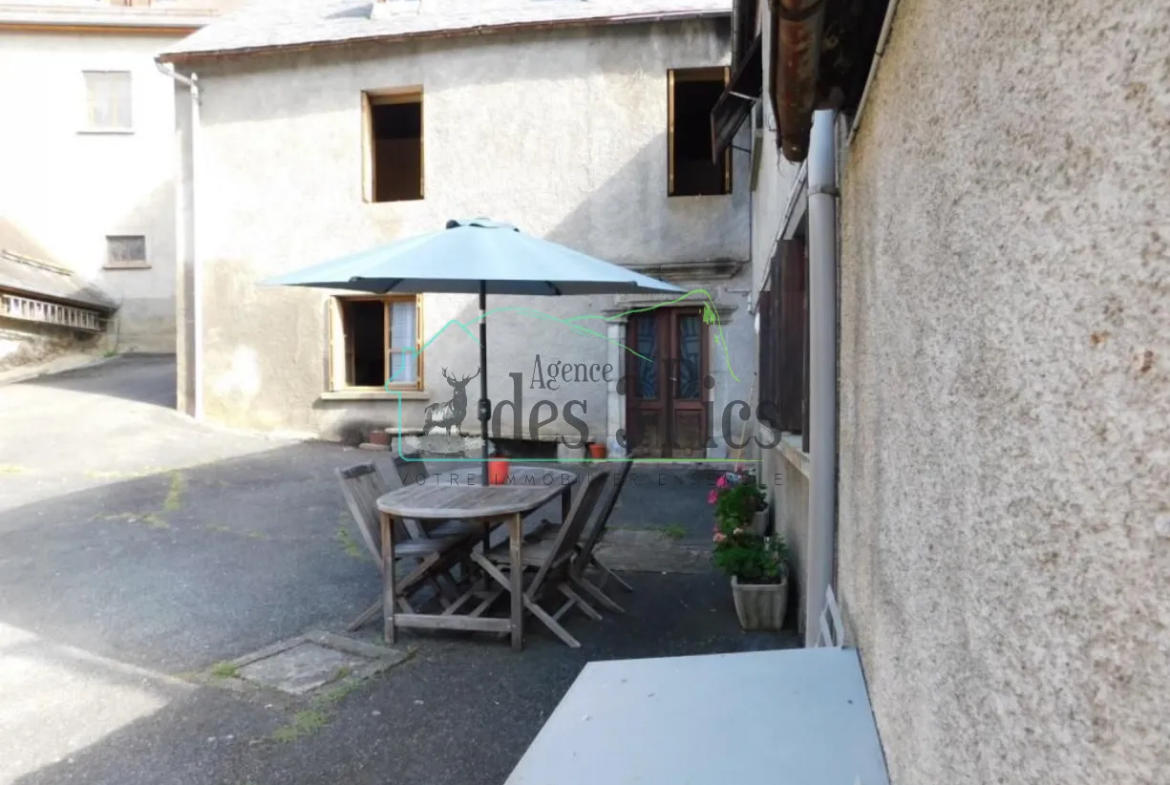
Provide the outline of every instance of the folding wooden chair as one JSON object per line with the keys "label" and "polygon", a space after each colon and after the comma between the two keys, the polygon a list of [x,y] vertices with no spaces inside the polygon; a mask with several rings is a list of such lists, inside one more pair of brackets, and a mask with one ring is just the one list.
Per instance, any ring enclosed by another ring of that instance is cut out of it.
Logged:
{"label": "folding wooden chair", "polygon": [[[450,593],[438,580],[439,575],[445,575],[453,582],[447,571],[465,557],[474,541],[473,533],[415,538],[402,522],[395,521],[395,555],[399,560],[416,562],[414,569],[396,582],[395,593],[398,604],[407,612],[413,612],[408,598],[424,584],[432,585],[441,604],[448,605]],[[365,463],[345,468],[336,469],[343,495],[363,541],[374,560],[380,574],[383,574],[380,525],[376,502],[378,497],[392,490],[385,482],[373,463]],[[378,600],[358,616],[346,629],[356,630],[373,620],[381,613],[383,602],[380,595]]]}
{"label": "folding wooden chair", "polygon": [[[594,619],[602,618],[575,590],[579,587],[571,568],[581,535],[601,495],[609,475],[608,471],[600,471],[584,478],[578,491],[575,495],[565,523],[557,529],[556,536],[525,544],[521,552],[522,569],[535,572],[524,591],[523,605],[565,643],[573,648],[580,648],[580,643],[560,625],[558,619],[572,607],[577,607]],[[482,554],[472,551],[470,556],[488,575],[504,588],[495,592],[496,597],[510,589],[511,583],[506,571],[511,565],[509,543],[504,543]],[[538,604],[543,595],[548,589],[555,589],[568,599],[555,614],[550,614]]]}
{"label": "folding wooden chair", "polygon": [[[446,521],[418,521],[414,519],[405,519],[405,524],[412,538],[419,539],[438,538],[469,535],[479,533],[481,528],[465,521],[450,520]],[[396,456],[393,460],[397,473],[391,477],[389,490],[395,490],[411,482],[417,482],[421,478],[425,481],[430,477],[428,468],[422,460]]]}
{"label": "folding wooden chair", "polygon": [[[629,593],[634,589],[596,557],[595,550],[608,527],[609,520],[633,465],[633,461],[612,462],[606,463],[606,469],[613,476],[612,491],[600,506],[593,526],[578,547],[578,563],[575,568],[584,589],[604,605],[618,612],[625,612],[620,606],[602,592],[607,581],[611,578]],[[541,521],[530,533],[529,540],[534,541],[555,537],[560,526],[546,519]],[[584,571],[591,566],[601,574],[601,578],[596,585],[584,579]]]}

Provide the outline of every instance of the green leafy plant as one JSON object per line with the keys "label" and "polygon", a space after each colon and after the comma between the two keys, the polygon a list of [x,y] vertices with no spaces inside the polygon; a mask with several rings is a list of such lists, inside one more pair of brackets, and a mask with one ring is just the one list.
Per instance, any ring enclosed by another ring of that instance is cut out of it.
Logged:
{"label": "green leafy plant", "polygon": [[766,509],[766,500],[762,489],[751,474],[741,471],[722,475],[709,495],[708,501],[715,506],[714,546],[713,561],[720,570],[746,584],[780,583],[786,576],[788,554],[786,544],[780,536],[764,537],[753,532],[752,520],[756,512]]}
{"label": "green leafy plant", "polygon": [[743,470],[724,474],[716,482],[715,486],[708,495],[708,503],[715,505],[715,516],[717,521],[749,526],[756,512],[766,509],[767,505],[763,490],[756,481],[755,477]]}

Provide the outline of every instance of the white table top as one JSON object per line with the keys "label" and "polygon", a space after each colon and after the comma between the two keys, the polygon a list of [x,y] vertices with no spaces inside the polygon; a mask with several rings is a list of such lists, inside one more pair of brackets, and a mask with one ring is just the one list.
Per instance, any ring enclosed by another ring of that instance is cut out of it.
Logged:
{"label": "white table top", "polygon": [[750,785],[779,782],[785,785],[889,785],[884,760],[856,651],[851,649],[813,648],[687,657],[591,662],[583,670],[507,780],[506,785]]}

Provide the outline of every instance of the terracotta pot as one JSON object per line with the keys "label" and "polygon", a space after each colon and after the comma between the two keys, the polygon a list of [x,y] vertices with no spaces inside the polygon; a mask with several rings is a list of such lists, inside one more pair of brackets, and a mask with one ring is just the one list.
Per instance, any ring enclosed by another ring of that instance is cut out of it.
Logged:
{"label": "terracotta pot", "polygon": [[788,591],[787,578],[777,584],[740,584],[736,578],[732,576],[731,583],[735,608],[742,628],[746,631],[760,630],[771,631],[779,631],[782,627],[787,608]]}
{"label": "terracotta pot", "polygon": [[368,443],[386,446],[390,444],[390,436],[385,429],[377,429],[370,431],[369,436]]}
{"label": "terracotta pot", "polygon": [[509,461],[506,459],[490,459],[488,462],[488,481],[490,485],[502,485],[507,484],[509,476]]}
{"label": "terracotta pot", "polygon": [[605,459],[607,455],[607,448],[605,444],[602,444],[590,442],[588,445],[588,454],[591,459],[600,460]]}

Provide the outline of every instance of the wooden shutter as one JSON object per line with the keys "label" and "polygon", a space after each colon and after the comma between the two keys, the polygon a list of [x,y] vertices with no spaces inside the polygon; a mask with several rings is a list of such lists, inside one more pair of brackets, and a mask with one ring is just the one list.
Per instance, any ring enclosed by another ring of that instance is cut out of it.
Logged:
{"label": "wooden shutter", "polygon": [[803,414],[802,409],[806,335],[805,298],[806,287],[803,237],[780,242],[778,265],[774,265],[774,282],[780,295],[779,340],[780,344],[777,386],[780,426],[782,430],[797,433],[803,432]]}
{"label": "wooden shutter", "polygon": [[668,147],[668,195],[674,195],[675,189],[675,72],[671,69],[668,73],[668,133],[667,137]]}
{"label": "wooden shutter", "polygon": [[803,349],[803,360],[801,380],[801,418],[802,450],[807,454],[810,449],[809,416],[809,385],[810,375],[809,371],[810,355],[809,302],[807,245],[802,242],[798,260],[803,284],[802,289],[802,319]]}
{"label": "wooden shutter", "polygon": [[[732,183],[731,148],[730,145],[724,150],[723,157],[723,174],[724,178],[723,187],[723,194],[730,194],[732,191]],[[724,85],[725,89],[729,85],[731,77],[731,71],[730,67],[724,67]]]}
{"label": "wooden shutter", "polygon": [[376,193],[376,175],[374,163],[373,119],[370,98],[368,94],[363,92],[361,96],[361,139],[362,161],[362,190],[364,202],[374,202]]}
{"label": "wooden shutter", "polygon": [[757,403],[758,420],[769,426],[775,426],[772,416],[775,403],[775,393],[773,381],[773,361],[774,345],[771,313],[772,309],[772,291],[760,291],[758,307],[759,326],[758,349],[758,385],[759,391]]}

